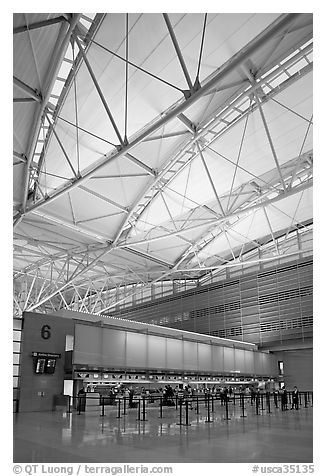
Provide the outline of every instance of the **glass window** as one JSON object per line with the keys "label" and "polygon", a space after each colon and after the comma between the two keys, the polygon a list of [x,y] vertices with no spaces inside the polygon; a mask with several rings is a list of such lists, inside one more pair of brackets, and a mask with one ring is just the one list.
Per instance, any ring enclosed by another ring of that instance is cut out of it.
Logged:
{"label": "glass window", "polygon": [[72,335],[66,335],[65,351],[69,351],[73,350],[74,346],[74,336]]}
{"label": "glass window", "polygon": [[21,366],[17,365],[13,365],[13,376],[19,376],[19,367]]}
{"label": "glass window", "polygon": [[22,326],[22,319],[14,319],[13,322],[13,328],[16,330],[21,330]]}
{"label": "glass window", "polygon": [[16,341],[21,341],[21,332],[19,329],[18,331],[14,330],[13,333],[13,340]]}
{"label": "glass window", "polygon": [[13,342],[13,352],[17,352],[19,353],[20,351],[21,343],[19,342]]}

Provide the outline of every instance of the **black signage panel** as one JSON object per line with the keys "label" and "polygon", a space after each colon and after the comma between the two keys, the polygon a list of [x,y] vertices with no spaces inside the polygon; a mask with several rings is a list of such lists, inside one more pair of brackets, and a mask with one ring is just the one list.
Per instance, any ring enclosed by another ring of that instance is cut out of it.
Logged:
{"label": "black signage panel", "polygon": [[61,353],[55,353],[37,352],[32,352],[32,356],[34,357],[47,358],[61,358]]}

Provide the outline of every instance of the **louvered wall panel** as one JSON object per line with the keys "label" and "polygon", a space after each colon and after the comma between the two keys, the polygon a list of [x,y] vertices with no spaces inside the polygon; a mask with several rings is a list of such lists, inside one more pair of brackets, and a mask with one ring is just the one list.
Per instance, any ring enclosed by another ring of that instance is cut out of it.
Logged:
{"label": "louvered wall panel", "polygon": [[300,338],[304,339],[312,335],[313,298],[312,294],[313,274],[311,257],[293,262],[272,267],[265,271],[252,272],[235,279],[231,279],[207,285],[141,304],[136,306],[111,313],[113,315],[185,330],[256,343],[261,343]]}

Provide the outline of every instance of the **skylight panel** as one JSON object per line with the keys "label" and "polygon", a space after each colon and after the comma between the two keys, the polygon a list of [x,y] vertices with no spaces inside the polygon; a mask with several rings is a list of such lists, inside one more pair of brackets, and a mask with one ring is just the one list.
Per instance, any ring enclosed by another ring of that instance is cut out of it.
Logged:
{"label": "skylight panel", "polygon": [[288,77],[285,73],[281,73],[281,74],[271,81],[268,83],[274,88],[275,88],[288,79]]}
{"label": "skylight panel", "polygon": [[42,150],[43,146],[43,142],[38,142],[35,149],[35,154],[40,154]]}
{"label": "skylight panel", "polygon": [[[65,58],[72,61],[73,59],[72,48],[71,43],[69,43],[65,56]],[[62,75],[60,74],[58,75],[62,77]]]}
{"label": "skylight panel", "polygon": [[67,62],[63,61],[59,71],[58,73],[58,77],[66,79],[71,69],[71,64]]}
{"label": "skylight panel", "polygon": [[83,25],[88,31],[91,25],[91,22],[83,17],[79,20],[82,25]]}
{"label": "skylight panel", "polygon": [[59,96],[61,94],[64,84],[62,81],[58,81],[56,80],[53,87],[52,92],[53,95]]}
{"label": "skylight panel", "polygon": [[55,97],[51,95],[50,98],[49,103],[53,105],[54,106],[56,106],[58,101],[58,97]]}
{"label": "skylight panel", "polygon": [[295,64],[287,69],[288,72],[292,75],[293,75],[298,71],[308,65],[307,64],[306,59],[302,58]]}
{"label": "skylight panel", "polygon": [[96,13],[84,13],[83,15],[91,19],[91,20],[95,20],[94,19],[96,15]]}

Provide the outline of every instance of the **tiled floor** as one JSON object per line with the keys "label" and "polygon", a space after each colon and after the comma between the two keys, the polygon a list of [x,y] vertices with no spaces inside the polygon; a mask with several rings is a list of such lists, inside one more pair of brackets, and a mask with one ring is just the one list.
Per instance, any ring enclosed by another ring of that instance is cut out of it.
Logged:
{"label": "tiled floor", "polygon": [[20,413],[14,415],[14,462],[39,463],[78,463],[137,462],[150,463],[155,462],[188,463],[195,462],[199,463],[278,462],[307,463],[313,461],[313,407],[283,412],[273,407],[271,415],[264,411],[257,417],[254,407],[247,405],[246,411],[247,417],[242,419],[239,405],[229,407],[231,420],[225,421],[225,409],[218,404],[211,416],[213,423],[206,423],[206,409],[202,405],[199,416],[194,409],[189,412],[189,419],[191,426],[178,426],[179,410],[164,407],[163,414],[164,418],[160,420],[158,407],[148,408],[146,417],[147,421],[137,421],[137,410],[128,410],[128,414],[117,419],[117,410],[113,407],[105,407],[105,416],[101,417],[99,408],[86,414],[68,413],[61,411],[41,413]]}

